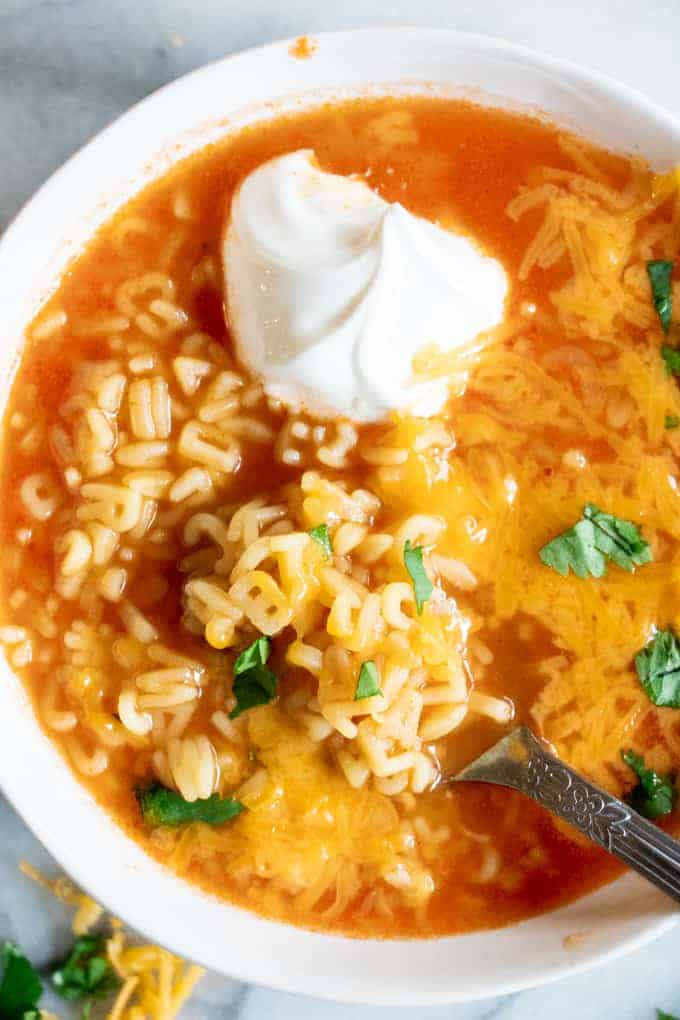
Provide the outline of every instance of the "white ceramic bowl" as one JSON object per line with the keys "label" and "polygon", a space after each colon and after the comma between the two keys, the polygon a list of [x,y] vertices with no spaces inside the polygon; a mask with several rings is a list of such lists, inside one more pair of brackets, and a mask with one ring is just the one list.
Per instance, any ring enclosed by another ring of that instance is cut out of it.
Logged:
{"label": "white ceramic bowl", "polygon": [[[75,779],[38,727],[21,685],[3,660],[0,664],[0,784],[25,820],[72,877],[108,908],[144,934],[181,954],[231,976],[292,991],[339,1000],[402,1004],[452,1002],[492,996],[553,980],[622,954],[671,928],[677,917],[668,900],[631,876],[562,909],[499,931],[425,941],[367,941],[317,934],[267,921],[204,895],[153,862],[111,822]],[[292,59],[287,41],[237,55],[201,69],[152,95],[107,129],[55,174],[21,213],[0,242],[0,303],[4,339],[0,354],[0,406],[4,404],[25,328],[41,299],[53,288],[68,259],[127,196],[186,154],[243,123],[332,95],[429,89],[515,107],[533,107],[611,148],[635,148],[661,170],[680,160],[680,125],[668,114],[629,89],[592,72],[490,38],[421,29],[382,29],[317,36],[317,51],[310,60]],[[575,949],[566,950],[562,940],[574,931],[588,933]]]}

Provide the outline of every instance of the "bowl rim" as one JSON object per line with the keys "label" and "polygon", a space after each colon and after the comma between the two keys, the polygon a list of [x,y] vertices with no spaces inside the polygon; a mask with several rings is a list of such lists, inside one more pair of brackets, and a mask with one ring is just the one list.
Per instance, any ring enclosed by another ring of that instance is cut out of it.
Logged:
{"label": "bowl rim", "polygon": [[[364,26],[357,28],[309,33],[308,37],[314,41],[349,41],[352,37],[381,36],[393,39],[406,34],[442,38],[472,47],[479,46],[498,54],[526,58],[526,62],[549,71],[570,73],[586,85],[595,84],[635,103],[647,114],[666,121],[669,131],[680,131],[680,120],[663,105],[652,100],[642,91],[620,81],[613,76],[567,58],[553,56],[543,51],[487,33],[464,31],[404,24],[388,26]],[[284,48],[289,51],[305,33],[251,46],[205,63],[163,84],[133,104],[96,132],[55,169],[22,204],[0,233],[0,255],[10,243],[13,235],[35,202],[46,194],[71,166],[117,131],[120,125],[144,114],[149,106],[156,105],[177,88],[206,76],[220,67],[258,55],[273,54]]]}
{"label": "bowl rim", "polygon": [[[541,972],[526,973],[460,994],[452,986],[417,988],[410,994],[400,989],[398,996],[388,987],[354,990],[351,981],[329,981],[324,973],[313,979],[292,972],[271,977],[258,962],[234,969],[211,960],[208,965],[228,976],[288,992],[344,1002],[369,1002],[376,1005],[430,1005],[468,1001],[512,993],[530,987],[536,987],[611,961],[642,946],[676,926],[680,915],[661,907],[650,920],[606,948],[587,950],[580,959],[568,959]],[[443,29],[402,26],[380,27],[312,33],[313,40],[351,47],[354,38],[374,37],[376,45],[388,44],[406,36],[424,40],[435,37],[469,49],[480,48],[488,53],[525,60],[528,65],[578,81],[586,89],[594,87],[636,107],[641,116],[655,120],[680,139],[680,123],[671,113],[631,87],[570,60],[559,58],[488,35]],[[123,126],[142,119],[158,106],[164,105],[178,88],[211,76],[225,66],[288,51],[298,37],[291,37],[240,51],[206,64],[166,84],[139,101],[94,136],[45,181],[10,222],[0,238],[0,265],[20,240],[22,229],[39,204],[47,201],[56,184],[69,175],[74,165],[116,136]],[[143,903],[128,901],[121,911],[117,893],[102,890],[84,867],[82,854],[42,822],[40,814],[23,800],[21,786],[0,753],[0,785],[5,795],[31,830],[74,879],[116,915],[126,917],[135,929],[191,959],[190,938],[169,935],[158,922],[146,916]],[[341,943],[366,944],[375,940],[358,939],[304,930],[331,948]],[[442,939],[410,940],[384,940],[408,952],[408,945],[438,942]],[[245,912],[228,904],[220,904],[236,916]],[[516,931],[538,920],[534,918],[511,927]],[[626,877],[613,884],[617,887],[637,881]],[[280,922],[263,920],[265,927],[281,926]],[[445,936],[445,941],[473,936]],[[294,933],[302,929],[282,926]]]}

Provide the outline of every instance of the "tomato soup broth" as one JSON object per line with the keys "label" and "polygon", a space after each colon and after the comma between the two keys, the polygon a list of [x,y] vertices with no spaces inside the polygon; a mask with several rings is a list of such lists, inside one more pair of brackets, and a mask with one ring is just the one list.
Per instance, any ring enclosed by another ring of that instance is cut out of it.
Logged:
{"label": "tomato soup broth", "polygon": [[[641,687],[633,662],[655,628],[671,627],[679,613],[680,505],[676,484],[680,399],[659,351],[663,338],[644,269],[647,260],[671,258],[678,239],[678,187],[637,162],[598,150],[539,119],[452,100],[388,97],[333,104],[248,128],[186,160],[135,197],[92,239],[31,325],[6,416],[2,465],[2,638],[9,661],[27,685],[40,723],[98,802],[155,858],[208,890],[260,913],[310,927],[377,936],[433,935],[497,927],[560,905],[615,876],[614,862],[529,802],[508,791],[448,784],[441,776],[459,768],[523,720],[568,761],[614,792],[624,795],[638,781],[620,753],[632,747],[663,775],[678,767],[680,742],[673,708],[655,706]],[[236,361],[223,311],[221,239],[232,194],[246,174],[277,154],[311,148],[324,169],[363,179],[386,200],[465,235],[502,264],[511,283],[502,326],[456,357],[426,348],[415,367],[451,379],[451,399],[432,420],[395,414],[381,426],[315,421],[268,398]],[[629,572],[612,562],[602,577],[561,576],[538,553],[578,520],[588,504],[637,526],[652,559]],[[171,824],[144,808],[144,793],[164,788],[188,804],[237,802],[238,813]],[[423,607],[411,603],[402,546],[419,550],[433,593]],[[263,680],[253,707],[235,714],[234,678],[251,669]],[[380,681],[356,708],[357,674],[372,662]],[[236,664],[245,647],[261,661]]]}

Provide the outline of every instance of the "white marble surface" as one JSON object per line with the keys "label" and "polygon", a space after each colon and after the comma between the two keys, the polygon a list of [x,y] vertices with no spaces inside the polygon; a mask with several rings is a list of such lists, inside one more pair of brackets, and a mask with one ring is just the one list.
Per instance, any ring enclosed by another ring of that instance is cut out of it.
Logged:
{"label": "white marble surface", "polygon": [[[423,24],[493,34],[588,64],[631,84],[680,114],[680,0],[382,0],[0,0],[0,230],[47,175],[96,131],[155,88],[194,67],[234,51],[280,37],[329,29],[381,24]],[[657,1005],[680,1014],[680,978],[675,955],[680,953],[680,929],[645,949],[597,971],[541,989],[473,1005],[401,1010],[328,1004],[242,985],[215,977],[207,978],[184,1015],[197,1020],[437,1020],[653,1020]],[[56,867],[13,812],[0,799],[0,937],[16,938],[36,962],[46,963],[67,944],[67,928],[63,908],[15,872],[21,856],[53,872]]]}

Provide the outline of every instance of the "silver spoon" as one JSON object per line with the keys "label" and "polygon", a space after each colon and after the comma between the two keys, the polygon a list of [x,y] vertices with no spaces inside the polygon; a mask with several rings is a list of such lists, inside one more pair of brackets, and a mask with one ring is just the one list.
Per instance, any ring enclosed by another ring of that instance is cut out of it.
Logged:
{"label": "silver spoon", "polygon": [[489,783],[518,790],[572,825],[591,840],[624,862],[675,900],[680,902],[680,844],[620,800],[584,778],[546,750],[528,727],[521,725],[452,778],[456,781]]}

